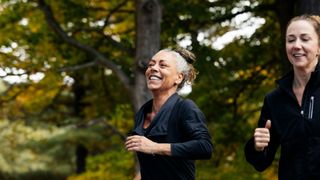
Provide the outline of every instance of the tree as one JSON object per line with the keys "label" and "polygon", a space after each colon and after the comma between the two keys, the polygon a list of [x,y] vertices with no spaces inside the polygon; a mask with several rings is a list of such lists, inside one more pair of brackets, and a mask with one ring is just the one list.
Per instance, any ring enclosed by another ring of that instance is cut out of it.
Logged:
{"label": "tree", "polygon": [[[84,44],[69,36],[67,34],[61,27],[59,23],[55,20],[53,12],[48,4],[43,0],[38,1],[39,6],[43,11],[45,15],[47,22],[54,31],[58,35],[67,43],[87,53],[92,56],[103,64],[103,65],[112,70],[116,73],[118,78],[119,78],[126,89],[131,98],[135,111],[137,111],[140,106],[150,98],[150,96],[146,87],[145,78],[144,73],[146,64],[152,55],[156,53],[160,46],[160,24],[161,16],[160,5],[157,0],[136,0],[136,10],[137,14],[136,19],[136,51],[134,67],[134,83],[130,82],[130,78],[114,63],[97,50]],[[117,6],[107,17],[111,17],[113,12],[118,8],[128,2],[124,1]],[[76,103],[77,106],[80,103]],[[83,148],[83,146],[79,146]]]}
{"label": "tree", "polygon": [[[257,174],[241,160],[241,145],[251,134],[251,128],[255,125],[263,97],[274,85],[274,81],[288,70],[289,65],[284,52],[284,30],[289,19],[295,15],[309,12],[319,14],[319,2],[315,0],[296,0],[292,1],[274,0],[216,0],[184,0],[135,0],[108,1],[90,0],[68,0],[64,1],[42,0],[5,0],[0,2],[0,33],[6,35],[0,37],[0,47],[1,77],[7,81],[12,75],[19,76],[22,81],[14,83],[8,83],[0,97],[1,117],[14,121],[22,120],[29,125],[42,122],[55,125],[60,128],[73,126],[79,131],[70,131],[52,142],[71,142],[75,145],[81,145],[88,149],[88,155],[111,154],[116,151],[120,157],[125,153],[119,151],[123,146],[122,142],[127,132],[132,128],[134,112],[151,96],[145,87],[144,70],[148,59],[161,47],[183,46],[193,51],[198,57],[197,68],[200,73],[190,96],[196,102],[206,115],[209,128],[217,145],[213,160],[198,163],[202,177],[232,178],[239,177],[239,172],[247,179],[257,176],[269,176]],[[232,41],[219,50],[211,45],[222,35],[240,29],[242,25],[253,26],[258,17],[264,20],[251,36],[236,36]],[[108,142],[101,142],[88,137],[102,137]],[[97,131],[94,125],[101,125],[105,129]],[[247,17],[238,24],[238,17]],[[88,157],[90,165],[92,157]],[[88,168],[96,167],[91,164]]]}

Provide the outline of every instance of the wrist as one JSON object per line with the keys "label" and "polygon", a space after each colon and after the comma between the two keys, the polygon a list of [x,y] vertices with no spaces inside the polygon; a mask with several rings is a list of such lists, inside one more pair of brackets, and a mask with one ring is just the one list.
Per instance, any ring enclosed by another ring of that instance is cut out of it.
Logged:
{"label": "wrist", "polygon": [[154,156],[157,154],[157,149],[158,143],[154,143],[154,144],[151,148],[151,155]]}

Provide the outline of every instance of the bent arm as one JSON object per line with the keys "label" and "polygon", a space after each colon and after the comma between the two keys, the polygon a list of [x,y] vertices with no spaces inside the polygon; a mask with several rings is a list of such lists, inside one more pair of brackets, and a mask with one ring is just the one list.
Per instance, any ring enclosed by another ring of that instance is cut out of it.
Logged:
{"label": "bent arm", "polygon": [[[268,167],[269,167],[274,159],[276,153],[280,143],[279,140],[277,133],[274,127],[271,126],[270,131],[270,140],[267,147],[263,148],[263,150],[261,151],[257,151],[255,147],[254,137],[253,137],[246,143],[244,151],[245,151],[245,155],[247,162],[248,162],[258,171],[263,171]],[[258,124],[258,127],[262,128],[265,127],[267,119],[271,119],[271,123],[272,121],[271,113],[270,110],[270,106],[268,102],[266,97],[264,100],[264,104],[262,108]]]}
{"label": "bent arm", "polygon": [[204,115],[196,105],[190,100],[186,100],[182,106],[180,111],[181,121],[180,121],[183,131],[185,138],[184,142],[180,143],[172,143],[171,146],[172,156],[180,157],[184,158],[193,159],[207,159],[211,158],[213,149],[213,145],[211,141],[211,137],[208,131],[208,129],[205,123],[205,119]]}

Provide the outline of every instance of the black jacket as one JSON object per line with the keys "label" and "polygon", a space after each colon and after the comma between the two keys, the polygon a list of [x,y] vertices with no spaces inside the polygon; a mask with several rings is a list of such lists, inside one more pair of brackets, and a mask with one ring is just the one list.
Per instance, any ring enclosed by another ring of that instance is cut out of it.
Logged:
{"label": "black jacket", "polygon": [[280,180],[303,180],[320,179],[320,76],[319,67],[317,66],[305,88],[301,105],[300,107],[292,89],[293,77],[293,71],[277,81],[278,83],[278,87],[270,93],[266,95],[258,124],[259,127],[264,127],[267,119],[271,119],[271,127],[270,132],[271,138],[268,147],[262,152],[255,152],[253,138],[248,141],[245,147],[245,154],[247,161],[253,165],[257,171],[264,171],[273,161],[278,147],[281,146],[278,176]]}
{"label": "black jacket", "polygon": [[134,134],[142,135],[158,143],[170,143],[172,156],[153,155],[142,153],[137,153],[140,165],[140,171],[143,180],[155,180],[159,179],[174,180],[182,180],[195,179],[195,170],[194,159],[207,159],[211,157],[213,147],[209,133],[205,123],[205,118],[203,114],[191,100],[184,100],[177,94],[173,94],[164,104],[151,123],[146,129],[143,128],[143,124],[146,114],[151,111],[152,105],[152,100],[149,101],[140,108],[136,115],[135,120]]}

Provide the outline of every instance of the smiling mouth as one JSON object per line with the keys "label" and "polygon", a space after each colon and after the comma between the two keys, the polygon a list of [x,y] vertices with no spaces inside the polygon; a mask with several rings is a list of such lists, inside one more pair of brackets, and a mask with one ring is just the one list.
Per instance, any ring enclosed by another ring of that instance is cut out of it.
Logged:
{"label": "smiling mouth", "polygon": [[305,56],[305,54],[299,53],[295,53],[294,52],[293,57],[301,57]]}
{"label": "smiling mouth", "polygon": [[162,80],[162,78],[158,76],[154,75],[150,75],[149,78],[149,80]]}

